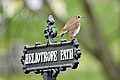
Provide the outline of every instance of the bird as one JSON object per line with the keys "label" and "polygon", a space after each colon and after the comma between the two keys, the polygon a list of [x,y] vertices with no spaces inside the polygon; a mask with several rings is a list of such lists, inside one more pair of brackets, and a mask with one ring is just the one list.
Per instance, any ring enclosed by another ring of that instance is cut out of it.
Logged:
{"label": "bird", "polygon": [[61,37],[65,34],[68,34],[66,35],[71,36],[69,37],[73,39],[76,35],[77,35],[80,30],[81,24],[80,25],[80,21],[83,17],[84,18],[86,17],[79,15],[75,15],[77,16],[73,16],[65,25],[60,32],[56,37]]}

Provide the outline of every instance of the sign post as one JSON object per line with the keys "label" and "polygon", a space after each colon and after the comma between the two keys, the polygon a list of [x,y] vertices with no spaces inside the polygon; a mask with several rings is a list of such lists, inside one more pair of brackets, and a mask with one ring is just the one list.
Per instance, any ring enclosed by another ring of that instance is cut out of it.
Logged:
{"label": "sign post", "polygon": [[56,41],[52,38],[56,37],[57,33],[57,30],[54,24],[55,21],[54,20],[51,14],[48,18],[47,22],[47,26],[44,32],[45,38],[49,39],[43,44],[38,43],[40,42],[35,42],[37,43],[33,46],[26,45],[24,48],[23,53],[24,53],[22,57],[21,58],[21,62],[23,66],[23,70],[25,74],[27,74],[31,72],[32,71],[34,71],[35,75],[36,74],[42,73],[40,74],[42,75],[44,80],[56,80],[56,78],[60,71],[66,71],[66,67],[67,68],[71,67],[72,69],[76,69],[79,63],[78,60],[79,59],[81,55],[81,51],[79,47],[78,49],[79,44],[76,38],[75,38],[71,41],[66,41],[66,39],[63,39],[59,42]]}

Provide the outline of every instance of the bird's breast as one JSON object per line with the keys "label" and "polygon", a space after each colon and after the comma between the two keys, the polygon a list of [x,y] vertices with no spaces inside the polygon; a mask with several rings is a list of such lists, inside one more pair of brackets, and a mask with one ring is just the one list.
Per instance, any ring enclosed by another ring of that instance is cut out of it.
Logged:
{"label": "bird's breast", "polygon": [[73,36],[76,36],[80,30],[80,25],[74,32]]}

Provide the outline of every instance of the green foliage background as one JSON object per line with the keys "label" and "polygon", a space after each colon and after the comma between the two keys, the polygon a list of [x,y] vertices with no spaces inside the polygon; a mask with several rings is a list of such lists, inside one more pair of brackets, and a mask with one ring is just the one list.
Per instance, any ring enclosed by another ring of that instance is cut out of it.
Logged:
{"label": "green foliage background", "polygon": [[[9,50],[8,48],[10,44],[10,42],[14,41],[16,39],[23,39],[25,43],[25,44],[34,45],[35,42],[39,42],[44,43],[44,42],[46,39],[44,37],[44,32],[46,25],[46,21],[49,14],[50,14],[45,5],[43,5],[42,9],[38,12],[37,13],[31,12],[24,8],[20,11],[16,13],[13,17],[7,20],[6,25],[6,30],[4,36],[0,37],[0,49],[4,52],[9,52]],[[119,31],[120,28],[119,23],[119,18],[118,16],[120,15],[117,9],[115,0],[114,1],[110,0],[105,0],[107,1],[100,2],[94,1],[97,3],[92,4],[92,9],[95,16],[101,24],[100,23],[102,34],[106,40],[108,44],[108,46],[112,52],[113,53],[112,55],[114,59],[115,63],[119,64],[120,60],[119,55],[119,40],[120,42]],[[87,51],[81,46],[80,47],[81,49],[83,54],[79,61],[80,63],[77,69],[75,70],[68,69],[66,72],[61,72],[58,77],[58,80],[101,80],[106,80],[108,79],[102,66],[100,62]],[[82,25],[81,32],[76,36],[80,36],[80,38],[84,38],[84,40],[90,45],[95,44],[94,43],[94,40],[90,39],[89,35],[88,35],[90,27],[89,26],[91,25],[87,15],[87,13],[85,13],[82,1],[80,2],[82,3],[78,3],[78,0],[64,0],[67,6],[68,18],[66,19],[68,19],[77,14],[80,14],[85,16],[86,18],[83,20],[81,22],[83,26]],[[13,74],[9,73],[10,74],[0,74],[0,80],[41,80],[42,78],[40,74],[38,75],[33,74],[35,73],[29,73],[31,74],[27,75],[23,73],[16,74],[12,73]],[[58,31],[58,33],[64,24],[62,24],[55,19],[56,20],[55,24]],[[68,40],[68,36],[65,35],[63,38],[67,38]],[[2,12],[2,10],[0,7],[0,12]],[[56,39],[59,40],[61,39]],[[90,44],[89,43],[93,42]]]}

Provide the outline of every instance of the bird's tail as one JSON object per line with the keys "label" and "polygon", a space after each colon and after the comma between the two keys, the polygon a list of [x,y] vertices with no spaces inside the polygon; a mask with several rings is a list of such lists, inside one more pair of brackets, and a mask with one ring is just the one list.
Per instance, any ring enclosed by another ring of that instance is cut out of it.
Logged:
{"label": "bird's tail", "polygon": [[56,38],[60,37],[60,35],[59,33],[56,37]]}
{"label": "bird's tail", "polygon": [[62,29],[62,30],[56,37],[56,38],[61,37],[68,31],[64,29]]}
{"label": "bird's tail", "polygon": [[65,34],[63,34],[59,33],[56,37],[56,38],[61,37]]}

